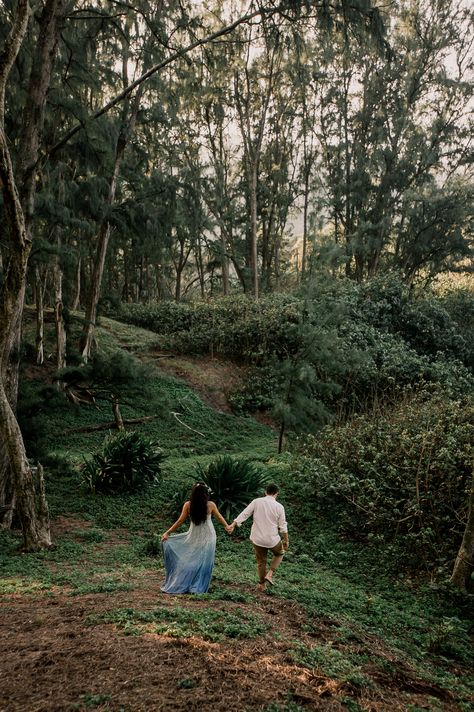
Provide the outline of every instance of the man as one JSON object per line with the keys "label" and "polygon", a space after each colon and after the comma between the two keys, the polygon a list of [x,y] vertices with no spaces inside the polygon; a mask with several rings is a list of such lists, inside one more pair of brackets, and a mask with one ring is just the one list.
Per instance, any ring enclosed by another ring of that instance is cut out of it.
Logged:
{"label": "man", "polygon": [[[281,562],[284,554],[288,549],[289,543],[287,525],[283,506],[276,501],[279,491],[278,487],[273,483],[266,487],[265,496],[253,500],[228,527],[227,531],[231,534],[236,526],[240,527],[243,522],[253,515],[253,522],[250,534],[250,539],[253,544],[256,556],[259,579],[259,589],[264,592],[266,583],[273,585],[273,576]],[[270,550],[273,555],[269,570],[267,572],[267,555]],[[280,539],[279,531],[283,535]]]}

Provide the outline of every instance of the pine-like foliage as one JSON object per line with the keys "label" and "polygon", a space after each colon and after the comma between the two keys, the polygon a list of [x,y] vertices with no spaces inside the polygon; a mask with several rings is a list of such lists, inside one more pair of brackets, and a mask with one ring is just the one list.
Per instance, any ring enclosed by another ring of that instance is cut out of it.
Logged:
{"label": "pine-like foliage", "polygon": [[229,521],[235,516],[253,499],[260,494],[265,482],[265,476],[251,463],[244,460],[238,460],[226,455],[211,462],[205,469],[198,465],[196,469],[200,480],[206,484],[211,490],[210,497],[216,504],[224,517]]}
{"label": "pine-like foliage", "polygon": [[162,450],[153,443],[136,432],[123,432],[106,438],[102,450],[94,454],[92,459],[88,460],[83,470],[83,479],[87,486],[92,492],[109,494],[134,492],[143,488],[147,484],[157,481],[161,468],[161,463],[164,458]]}

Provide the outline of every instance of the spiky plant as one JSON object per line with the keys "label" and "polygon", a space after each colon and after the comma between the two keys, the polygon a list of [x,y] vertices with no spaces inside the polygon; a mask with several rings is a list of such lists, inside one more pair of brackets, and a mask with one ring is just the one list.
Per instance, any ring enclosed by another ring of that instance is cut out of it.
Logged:
{"label": "spiky plant", "polygon": [[134,492],[142,488],[147,484],[158,480],[164,456],[162,450],[151,441],[143,437],[137,432],[124,432],[113,435],[109,435],[105,440],[101,451],[94,454],[91,459],[87,461],[83,470],[83,479],[87,486],[92,492],[110,494],[117,493]]}
{"label": "spiky plant", "polygon": [[224,517],[229,521],[235,517],[250,501],[261,494],[265,484],[265,476],[249,461],[235,459],[225,454],[212,462],[205,468],[197,464],[196,470],[199,480],[205,483],[211,490],[211,498],[217,505]]}

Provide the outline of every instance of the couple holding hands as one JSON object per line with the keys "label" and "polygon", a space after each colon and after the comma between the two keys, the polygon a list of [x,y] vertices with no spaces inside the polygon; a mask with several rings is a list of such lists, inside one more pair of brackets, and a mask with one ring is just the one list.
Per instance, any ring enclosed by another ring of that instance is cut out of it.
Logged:
{"label": "couple holding hands", "polygon": [[[162,592],[173,594],[192,593],[206,593],[211,580],[214,562],[216,545],[216,535],[212,520],[213,515],[225,528],[229,535],[252,515],[253,520],[250,537],[255,551],[259,581],[258,588],[263,592],[267,584],[272,586],[274,574],[280,564],[289,544],[287,527],[284,508],[277,500],[279,489],[273,483],[266,487],[265,496],[254,499],[229,525],[220,513],[215,503],[209,500],[209,489],[204,483],[198,483],[193,486],[190,499],[185,503],[178,519],[163,535],[161,539],[166,578],[161,587]],[[190,517],[190,527],[186,533],[169,536],[176,530]],[[267,559],[269,551],[273,554],[269,569],[267,571]]]}

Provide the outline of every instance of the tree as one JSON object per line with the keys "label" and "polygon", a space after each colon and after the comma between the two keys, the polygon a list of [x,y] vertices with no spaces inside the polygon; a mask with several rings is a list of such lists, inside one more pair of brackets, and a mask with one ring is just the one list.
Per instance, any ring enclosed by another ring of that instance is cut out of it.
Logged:
{"label": "tree", "polygon": [[[468,18],[468,10],[453,0],[441,5],[434,0],[403,3],[394,17],[390,33],[391,53],[383,58],[366,45],[360,46],[346,33],[326,51],[329,61],[321,83],[321,139],[330,198],[328,206],[336,237],[341,234],[346,246],[348,275],[360,281],[384,269],[403,268],[409,281],[427,269],[438,272],[461,263],[469,252],[469,229],[456,229],[452,223],[469,225],[468,192],[459,190],[459,180],[468,182],[472,155],[468,135],[472,128],[467,109],[473,93],[472,75],[473,67],[468,48],[472,42],[472,26]],[[438,192],[460,202],[449,210]]]}
{"label": "tree", "polygon": [[29,7],[27,0],[19,0],[10,31],[0,59],[0,177],[7,227],[8,247],[5,276],[0,287],[0,433],[8,462],[8,472],[2,460],[2,494],[11,500],[1,503],[11,512],[14,507],[22,528],[24,549],[32,550],[50,545],[49,519],[40,469],[38,473],[40,480],[39,491],[35,490],[33,472],[27,459],[22,436],[14,412],[17,388],[17,368],[7,381],[12,352],[18,348],[26,282],[27,265],[32,243],[32,225],[40,135],[46,97],[50,82],[60,29],[64,18],[65,4],[64,0],[46,0],[39,20],[38,39],[32,65],[23,119],[24,126],[17,163],[17,180],[14,174],[12,162],[5,132],[5,93],[6,83],[26,32],[28,23]]}

